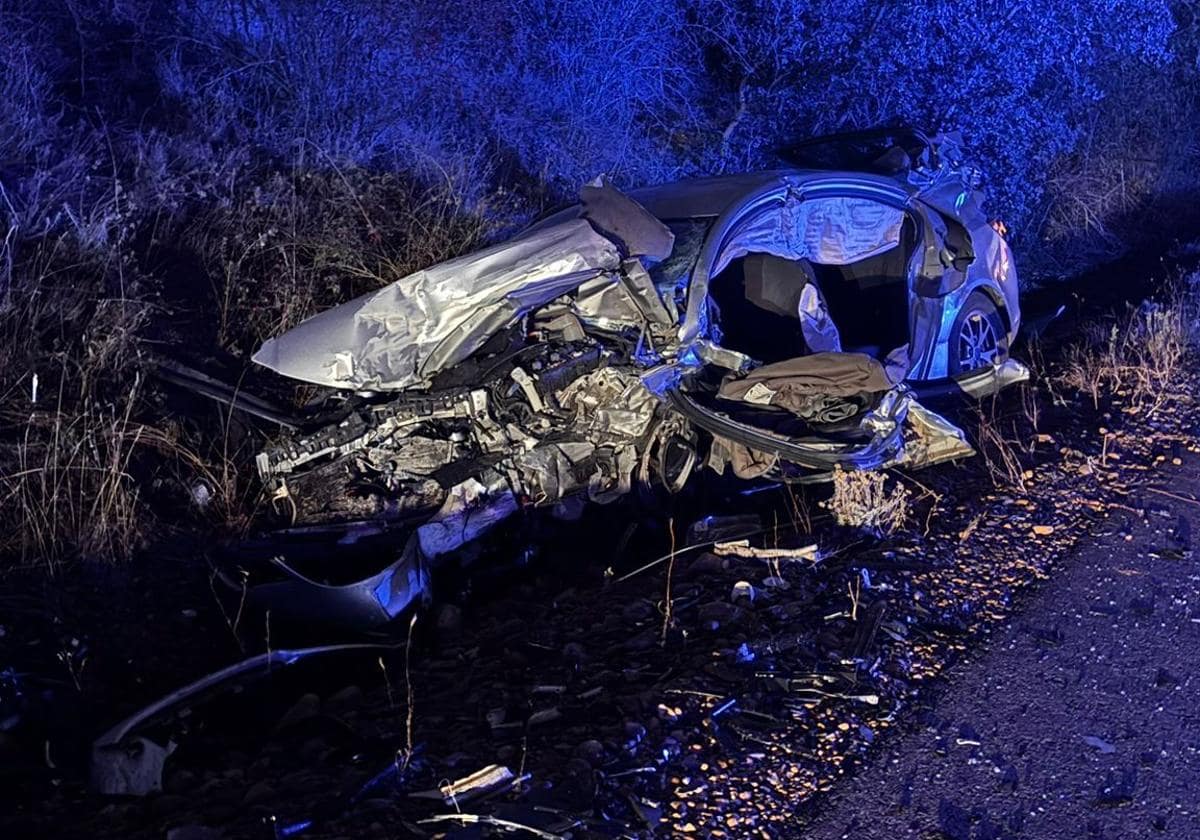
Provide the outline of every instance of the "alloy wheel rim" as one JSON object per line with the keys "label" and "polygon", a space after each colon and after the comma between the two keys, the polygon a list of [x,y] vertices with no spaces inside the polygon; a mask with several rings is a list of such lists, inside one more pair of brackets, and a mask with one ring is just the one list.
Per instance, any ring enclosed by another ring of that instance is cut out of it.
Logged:
{"label": "alloy wheel rim", "polygon": [[993,365],[997,359],[999,351],[999,341],[992,322],[979,311],[974,311],[963,321],[959,335],[959,356],[964,370],[973,370]]}

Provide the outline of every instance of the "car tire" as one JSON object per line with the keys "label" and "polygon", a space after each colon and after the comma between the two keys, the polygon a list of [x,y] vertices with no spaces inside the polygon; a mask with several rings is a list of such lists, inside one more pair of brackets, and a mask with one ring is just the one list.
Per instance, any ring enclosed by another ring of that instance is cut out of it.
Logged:
{"label": "car tire", "polygon": [[990,297],[982,291],[974,291],[967,298],[955,319],[948,341],[948,373],[952,376],[969,373],[988,367],[1007,358],[1008,349],[1007,334],[1003,318]]}

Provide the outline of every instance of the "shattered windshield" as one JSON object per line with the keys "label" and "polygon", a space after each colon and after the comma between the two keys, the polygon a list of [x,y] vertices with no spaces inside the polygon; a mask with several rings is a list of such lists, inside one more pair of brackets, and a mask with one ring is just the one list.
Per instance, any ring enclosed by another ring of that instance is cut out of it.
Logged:
{"label": "shattered windshield", "polygon": [[707,234],[712,225],[713,219],[680,219],[663,221],[674,235],[674,244],[668,258],[647,267],[650,276],[661,298],[665,301],[672,301],[677,312],[682,313],[686,307],[687,284],[692,270],[695,265]]}

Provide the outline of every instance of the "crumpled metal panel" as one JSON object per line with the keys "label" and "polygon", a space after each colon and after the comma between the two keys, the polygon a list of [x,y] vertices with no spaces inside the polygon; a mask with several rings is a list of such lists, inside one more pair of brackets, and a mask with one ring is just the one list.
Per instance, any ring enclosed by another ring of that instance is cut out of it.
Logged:
{"label": "crumpled metal panel", "polygon": [[392,620],[427,591],[429,580],[426,557],[421,554],[415,541],[409,540],[397,559],[377,573],[357,582],[341,585],[326,584],[304,576],[280,559],[275,560],[276,567],[286,575],[286,579],[253,586],[249,592],[251,602],[269,611],[275,616],[296,621],[306,621],[317,615],[326,623],[356,630],[370,629],[381,626]]}
{"label": "crumpled metal panel", "polygon": [[616,244],[595,230],[586,219],[573,219],[414,273],[382,289],[316,315],[291,330],[264,343],[252,360],[284,375],[328,387],[361,390],[393,390],[407,388],[468,357],[492,335],[530,309],[550,301],[607,272],[617,271],[622,259]]}
{"label": "crumpled metal panel", "polygon": [[922,202],[960,221],[969,232],[976,259],[968,271],[969,275],[985,277],[1000,288],[1010,323],[1014,324],[1012,336],[1015,336],[1016,326],[1020,320],[1019,281],[1011,249],[1005,239],[993,227],[984,210],[983,194],[978,190],[953,179],[921,193]]}
{"label": "crumpled metal panel", "polygon": [[975,450],[967,441],[963,431],[945,418],[925,407],[915,400],[910,400],[905,420],[905,442],[903,450],[894,465],[912,468],[920,468],[975,455]]}
{"label": "crumpled metal panel", "polygon": [[639,440],[647,433],[659,403],[639,377],[606,366],[581,377],[556,394],[561,408],[576,413],[572,424],[598,441],[611,441],[617,439]]}
{"label": "crumpled metal panel", "polygon": [[637,260],[626,260],[616,275],[603,275],[582,285],[574,296],[571,309],[583,324],[614,331],[626,328],[648,329],[655,339],[668,339],[674,335],[676,323],[664,304],[647,271]]}
{"label": "crumpled metal panel", "polygon": [[435,559],[475,539],[517,511],[519,506],[515,496],[500,473],[492,472],[484,477],[487,483],[472,477],[451,488],[442,507],[431,520],[417,528],[417,538],[423,558]]}

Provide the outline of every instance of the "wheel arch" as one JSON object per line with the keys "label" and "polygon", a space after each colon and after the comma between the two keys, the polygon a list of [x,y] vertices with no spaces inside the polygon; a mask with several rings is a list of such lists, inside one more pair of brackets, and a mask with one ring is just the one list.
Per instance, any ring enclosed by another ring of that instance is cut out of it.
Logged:
{"label": "wheel arch", "polygon": [[985,295],[991,302],[1002,319],[1006,335],[1010,335],[1013,327],[1011,317],[1004,297],[996,287],[986,283],[981,283],[974,288],[971,292],[978,291]]}

